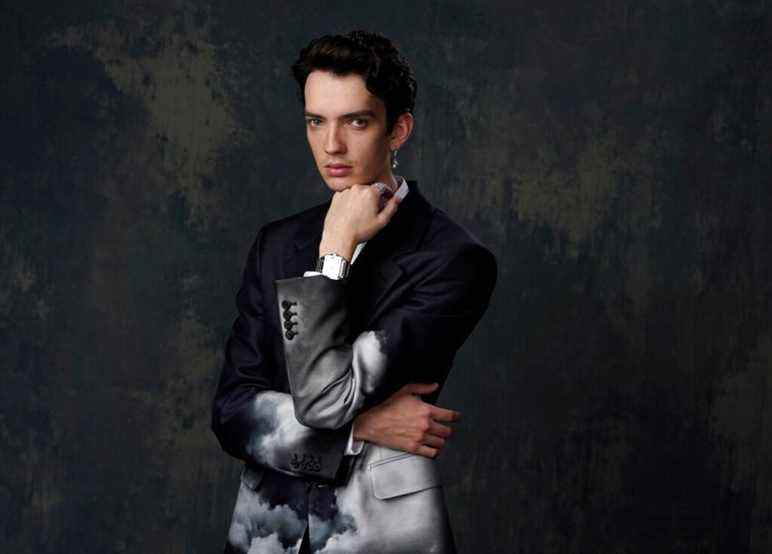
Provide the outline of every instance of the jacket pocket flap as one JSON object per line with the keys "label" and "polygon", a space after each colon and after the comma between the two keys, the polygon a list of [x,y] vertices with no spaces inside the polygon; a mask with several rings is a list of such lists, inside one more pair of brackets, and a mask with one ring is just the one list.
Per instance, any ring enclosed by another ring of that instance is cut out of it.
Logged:
{"label": "jacket pocket flap", "polygon": [[264,475],[264,469],[260,467],[250,466],[244,465],[241,475],[241,481],[249,488],[253,490],[257,489]]}
{"label": "jacket pocket flap", "polygon": [[420,455],[406,453],[403,455],[372,463],[369,467],[370,471],[370,476],[374,494],[377,498],[383,500],[441,485],[438,471],[434,460]]}

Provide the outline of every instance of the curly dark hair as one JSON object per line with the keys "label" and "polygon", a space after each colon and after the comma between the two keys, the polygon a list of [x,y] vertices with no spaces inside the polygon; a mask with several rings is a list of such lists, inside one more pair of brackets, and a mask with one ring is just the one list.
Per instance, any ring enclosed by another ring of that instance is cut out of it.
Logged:
{"label": "curly dark hair", "polygon": [[305,106],[304,89],[308,75],[315,70],[327,70],[341,76],[353,73],[361,75],[369,92],[383,101],[386,108],[386,121],[387,133],[390,133],[399,115],[406,112],[413,112],[417,90],[417,84],[412,69],[391,41],[381,34],[362,30],[355,30],[343,35],[327,35],[314,39],[301,51],[297,60],[291,67],[292,73],[299,86],[299,99]]}

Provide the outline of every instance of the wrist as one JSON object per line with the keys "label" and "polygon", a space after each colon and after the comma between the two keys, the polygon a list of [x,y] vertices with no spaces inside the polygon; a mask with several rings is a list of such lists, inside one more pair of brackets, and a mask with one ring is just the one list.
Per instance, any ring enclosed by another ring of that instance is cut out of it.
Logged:
{"label": "wrist", "polygon": [[319,257],[329,253],[335,253],[343,257],[350,263],[352,259],[356,244],[353,238],[347,237],[328,237],[323,234],[319,248]]}
{"label": "wrist", "polygon": [[354,440],[364,441],[368,440],[362,424],[363,418],[361,414],[355,418],[352,428],[352,436]]}

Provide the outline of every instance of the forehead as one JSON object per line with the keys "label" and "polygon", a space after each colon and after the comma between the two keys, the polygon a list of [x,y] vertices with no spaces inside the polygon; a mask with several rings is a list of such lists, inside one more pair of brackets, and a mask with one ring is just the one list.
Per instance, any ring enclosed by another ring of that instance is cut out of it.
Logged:
{"label": "forehead", "polygon": [[305,100],[305,110],[310,112],[328,117],[333,117],[352,112],[370,109],[378,113],[386,110],[383,103],[379,98],[371,94],[367,89],[363,78],[357,74],[351,74],[340,76],[328,71],[315,70],[309,74],[304,88]]}

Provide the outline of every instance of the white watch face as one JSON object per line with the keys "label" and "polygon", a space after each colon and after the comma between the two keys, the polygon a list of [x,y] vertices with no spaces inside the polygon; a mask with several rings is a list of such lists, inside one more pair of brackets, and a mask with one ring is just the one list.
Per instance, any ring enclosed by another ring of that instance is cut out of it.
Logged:
{"label": "white watch face", "polygon": [[327,276],[334,279],[341,279],[342,267],[345,262],[344,258],[336,255],[325,255],[322,268],[322,273]]}

